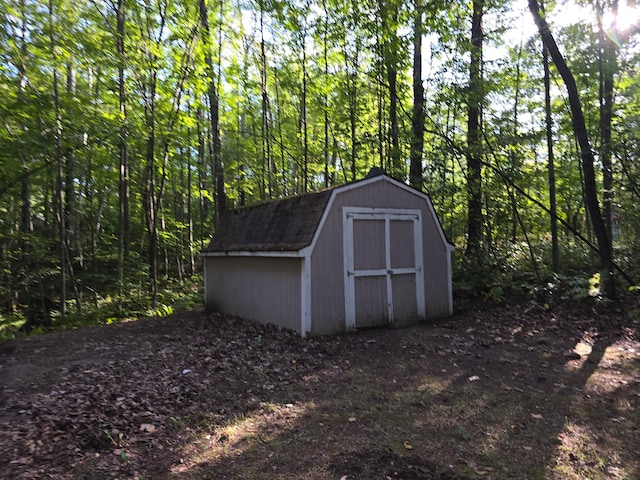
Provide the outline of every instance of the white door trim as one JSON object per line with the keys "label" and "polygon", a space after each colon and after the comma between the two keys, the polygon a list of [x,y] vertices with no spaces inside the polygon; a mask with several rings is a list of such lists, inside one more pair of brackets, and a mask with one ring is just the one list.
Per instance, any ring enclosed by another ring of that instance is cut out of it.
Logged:
{"label": "white door trim", "polygon": [[[355,285],[355,277],[385,276],[387,285],[387,300],[388,318],[393,324],[393,310],[392,275],[415,274],[417,314],[421,318],[425,318],[425,300],[422,235],[422,211],[412,209],[390,209],[355,207],[343,207],[343,252],[345,299],[345,326],[348,331],[356,328]],[[354,263],[354,239],[353,224],[354,220],[383,220],[385,224],[385,269],[356,270]],[[390,224],[391,220],[413,221],[414,263],[414,267],[391,268],[391,249]]]}

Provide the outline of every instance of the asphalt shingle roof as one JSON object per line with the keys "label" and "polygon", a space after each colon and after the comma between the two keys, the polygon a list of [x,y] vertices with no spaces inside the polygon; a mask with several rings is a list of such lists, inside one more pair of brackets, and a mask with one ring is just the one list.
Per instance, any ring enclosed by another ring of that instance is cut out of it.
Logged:
{"label": "asphalt shingle roof", "polygon": [[295,251],[308,246],[311,242],[331,194],[331,190],[325,190],[262,203],[229,211],[224,214],[213,238],[205,252],[264,251]]}

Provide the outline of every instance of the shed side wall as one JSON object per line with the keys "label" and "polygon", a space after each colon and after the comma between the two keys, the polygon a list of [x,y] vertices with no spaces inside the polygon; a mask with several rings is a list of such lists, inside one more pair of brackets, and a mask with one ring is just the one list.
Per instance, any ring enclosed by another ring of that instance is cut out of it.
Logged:
{"label": "shed side wall", "polygon": [[[342,212],[344,207],[359,207],[393,209],[419,209],[422,213],[422,223],[423,251],[425,270],[424,274],[426,314],[427,319],[449,315],[449,287],[447,265],[447,249],[439,232],[439,227],[423,197],[401,189],[390,183],[381,181],[337,193],[312,254],[312,334],[326,334],[342,331],[345,325],[342,229]],[[364,243],[354,247],[365,251],[370,247]],[[412,248],[412,239],[407,238],[407,249]],[[401,243],[396,243],[392,248],[404,248]],[[393,256],[401,254],[392,252]]]}
{"label": "shed side wall", "polygon": [[294,330],[300,333],[301,327],[301,258],[244,257],[230,257],[205,257],[205,275],[207,279],[207,290],[205,294],[205,302],[207,309],[227,313],[263,323],[269,323]]}

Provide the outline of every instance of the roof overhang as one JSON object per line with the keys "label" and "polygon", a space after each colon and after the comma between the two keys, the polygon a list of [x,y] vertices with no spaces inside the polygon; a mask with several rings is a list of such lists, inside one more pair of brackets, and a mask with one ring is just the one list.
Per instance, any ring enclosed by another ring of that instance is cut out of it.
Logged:
{"label": "roof overhang", "polygon": [[242,251],[229,251],[213,252],[209,251],[201,252],[199,256],[206,257],[274,257],[297,258],[302,258],[306,256],[305,249],[300,250],[290,251],[250,251],[246,250]]}

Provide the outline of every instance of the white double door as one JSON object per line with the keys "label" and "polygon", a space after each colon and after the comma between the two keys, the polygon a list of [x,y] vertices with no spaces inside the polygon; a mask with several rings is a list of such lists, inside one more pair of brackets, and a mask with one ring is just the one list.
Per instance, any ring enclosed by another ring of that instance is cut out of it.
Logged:
{"label": "white double door", "polygon": [[346,206],[343,210],[343,240],[345,299],[345,322],[348,329],[413,321],[425,318],[425,300],[422,240],[422,219],[420,210],[356,208]]}

